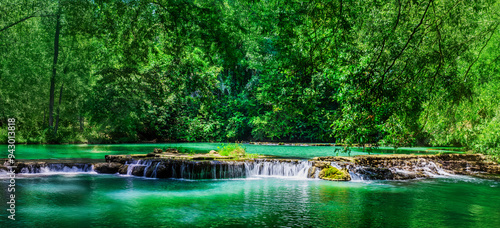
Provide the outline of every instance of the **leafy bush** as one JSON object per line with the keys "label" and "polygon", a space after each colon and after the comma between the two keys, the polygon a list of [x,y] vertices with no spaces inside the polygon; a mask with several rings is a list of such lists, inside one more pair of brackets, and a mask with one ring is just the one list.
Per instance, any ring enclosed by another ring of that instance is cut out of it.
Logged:
{"label": "leafy bush", "polygon": [[223,147],[222,148],[218,147],[218,153],[223,156],[227,156],[235,158],[248,158],[246,159],[256,158],[260,155],[256,154],[252,154],[246,153],[246,149],[239,144],[233,143],[235,144],[222,144]]}
{"label": "leafy bush", "polygon": [[241,145],[237,144],[230,144],[224,145],[224,143],[222,148],[218,147],[219,151],[219,154],[223,156],[228,156],[232,157],[245,156],[246,153],[244,148]]}
{"label": "leafy bush", "polygon": [[0,142],[3,143],[7,143],[8,139],[8,132],[6,128],[0,128]]}
{"label": "leafy bush", "polygon": [[481,132],[477,136],[476,140],[474,141],[474,145],[473,149],[478,152],[490,155],[500,163],[500,111],[497,111],[497,115],[489,122],[482,127]]}

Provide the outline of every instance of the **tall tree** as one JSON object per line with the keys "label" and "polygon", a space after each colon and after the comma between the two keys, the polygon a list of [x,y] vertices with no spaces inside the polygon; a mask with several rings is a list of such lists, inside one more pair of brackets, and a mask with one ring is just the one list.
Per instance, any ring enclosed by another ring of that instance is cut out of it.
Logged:
{"label": "tall tree", "polygon": [[[59,39],[61,27],[60,21],[61,13],[60,6],[58,6],[58,9],[56,15],[56,23],[54,39],[54,51],[52,69],[52,74],[50,79],[49,104],[49,127],[53,128],[54,112],[54,99],[55,87],[57,71],[57,66],[59,51]],[[55,129],[54,134],[56,131]]]}

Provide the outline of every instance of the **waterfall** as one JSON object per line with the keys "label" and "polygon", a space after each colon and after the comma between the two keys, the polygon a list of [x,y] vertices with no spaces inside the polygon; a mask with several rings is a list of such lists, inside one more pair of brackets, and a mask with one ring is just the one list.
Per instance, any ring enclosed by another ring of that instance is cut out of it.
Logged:
{"label": "waterfall", "polygon": [[[338,161],[330,161],[322,162],[299,160],[261,159],[241,161],[195,160],[157,159],[130,159],[123,164],[117,163],[98,163],[94,165],[89,163],[58,163],[36,162],[21,162],[16,164],[16,173],[29,174],[90,173],[118,173],[130,176],[137,176],[151,178],[209,179],[217,179],[259,177],[265,176],[274,177],[287,177],[304,179],[309,178],[314,178],[318,179],[320,171],[326,166],[347,170],[351,180],[401,180],[453,175],[441,168],[442,164],[426,159],[417,159],[406,161],[394,160],[390,162],[384,161],[376,161],[372,164],[357,164],[352,162]],[[0,169],[0,175],[7,175],[6,169]]]}
{"label": "waterfall", "polygon": [[[361,173],[359,171],[356,167],[354,167],[351,165],[345,165],[343,166],[336,162],[331,162],[330,165],[340,170],[341,169],[346,168],[350,176],[352,181],[357,181],[370,180],[370,178],[368,175],[364,175]],[[319,173],[319,169],[317,172]],[[317,174],[316,177],[317,178],[318,178]]]}
{"label": "waterfall", "polygon": [[94,169],[92,164],[78,163],[71,164],[55,163],[28,163],[21,166],[17,173],[28,174],[46,174],[67,173],[92,173]]}
{"label": "waterfall", "polygon": [[309,171],[312,166],[312,162],[308,161],[292,161],[270,160],[256,160],[240,162],[238,161],[200,161],[178,160],[163,160],[148,159],[144,160],[133,160],[124,164],[127,166],[126,173],[122,174],[152,178],[171,178],[194,179],[215,179],[240,178],[258,176],[280,176],[287,177],[308,178]]}
{"label": "waterfall", "polygon": [[[350,164],[344,165],[348,171],[353,181],[376,180],[402,180],[409,179],[424,178],[444,176],[448,176],[453,175],[441,168],[435,163],[431,161],[419,161],[417,162],[410,162],[408,163],[390,166],[388,168],[380,167],[376,167],[358,166]],[[332,166],[339,168],[339,166],[333,164],[336,162],[332,162]]]}
{"label": "waterfall", "polygon": [[441,168],[433,162],[431,161],[419,161],[421,162],[413,163],[413,164],[400,167],[395,167],[389,168],[394,174],[403,176],[407,176],[411,177],[414,176],[418,178],[419,177],[431,177],[444,176],[448,176],[452,175]]}
{"label": "waterfall", "polygon": [[150,166],[151,166],[152,160],[135,160],[131,162],[133,163],[128,164],[130,163],[126,162],[125,165],[127,165],[127,172],[126,174],[130,176],[131,175],[133,175],[133,173],[132,173],[136,167],[141,167],[142,172],[143,170],[143,175],[141,176],[145,176],[147,168]]}
{"label": "waterfall", "polygon": [[158,167],[160,164],[160,162],[157,162],[152,174],[152,178],[157,178],[157,171]]}
{"label": "waterfall", "polygon": [[296,161],[264,160],[257,160],[255,161],[245,162],[246,177],[259,176],[275,176],[288,177],[307,178],[309,173],[309,169],[312,167],[312,163],[309,161]]}
{"label": "waterfall", "polygon": [[193,179],[213,179],[236,178],[240,178],[245,176],[244,167],[242,162],[222,161],[199,161],[177,160],[161,160],[147,159],[145,160],[134,160],[130,162],[126,162],[125,165],[127,165],[126,175],[141,176],[151,178],[170,178]]}

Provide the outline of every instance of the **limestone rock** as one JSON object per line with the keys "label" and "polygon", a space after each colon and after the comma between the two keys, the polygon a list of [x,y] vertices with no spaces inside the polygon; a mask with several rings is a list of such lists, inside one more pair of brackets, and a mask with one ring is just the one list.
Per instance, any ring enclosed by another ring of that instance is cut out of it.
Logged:
{"label": "limestone rock", "polygon": [[128,166],[130,165],[124,165],[120,167],[118,171],[120,175],[121,174],[127,174]]}
{"label": "limestone rock", "polygon": [[179,153],[177,149],[173,148],[169,148],[165,150],[165,153],[171,153],[178,154]]}
{"label": "limestone rock", "polygon": [[98,173],[114,174],[119,172],[120,168],[122,168],[123,164],[115,162],[110,162],[112,163],[98,163],[94,164],[94,171],[96,171]]}

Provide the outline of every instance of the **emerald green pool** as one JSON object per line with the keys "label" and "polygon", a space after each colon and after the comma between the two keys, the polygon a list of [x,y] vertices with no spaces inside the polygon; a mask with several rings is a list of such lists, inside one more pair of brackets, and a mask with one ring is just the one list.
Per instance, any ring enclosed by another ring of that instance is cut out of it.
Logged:
{"label": "emerald green pool", "polygon": [[[105,174],[82,173],[48,174],[19,174],[16,179],[16,221],[7,220],[8,185],[10,180],[6,175],[0,175],[0,200],[5,206],[0,211],[0,227],[298,227],[500,227],[500,181],[461,176],[452,176],[423,180],[401,181],[370,181],[332,182],[313,179],[255,176],[237,179],[205,180],[157,179]],[[190,150],[207,151],[222,146],[217,143],[191,143],[187,144],[131,144],[109,145],[16,145],[16,159],[101,159],[107,154],[133,154],[150,152],[156,147],[182,147]],[[247,152],[304,159],[320,156],[336,156],[335,147],[246,145]],[[390,148],[381,148],[372,153],[401,153],[430,154],[440,152],[452,152],[444,148],[405,148],[395,151]],[[354,150],[350,155],[367,154],[361,150]]]}
{"label": "emerald green pool", "polygon": [[[154,148],[174,147],[197,151],[202,151],[217,150],[218,147],[223,147],[222,143],[172,143],[166,144],[111,144],[107,145],[99,144],[98,145],[84,144],[54,145],[16,145],[16,150],[15,154],[17,159],[76,159],[78,158],[103,159],[106,154],[136,154],[152,152]],[[271,155],[282,157],[308,159],[319,156],[334,156],[338,153],[334,150],[341,147],[322,146],[289,146],[259,145],[243,144],[248,153]],[[415,154],[432,154],[440,152],[453,152],[446,148],[401,148],[397,150],[386,147],[373,150],[372,154],[390,153]],[[353,148],[350,156],[365,154],[369,154],[358,148]],[[347,156],[349,154],[340,152],[337,155],[343,156]],[[6,157],[8,153],[3,153],[0,157]]]}
{"label": "emerald green pool", "polygon": [[[296,227],[490,227],[500,227],[500,182],[466,177],[439,178],[426,180],[401,181],[345,182],[332,182],[316,180],[299,180],[271,177],[225,180],[202,180],[192,181],[168,179],[149,179],[112,175],[82,174],[69,175],[35,176],[21,177],[17,179],[18,189],[16,197],[16,222],[6,220],[6,209],[0,209],[1,227],[211,227],[267,227],[271,226]],[[1,188],[6,189],[8,179],[0,179]],[[1,191],[0,201],[7,202],[5,191]]]}

